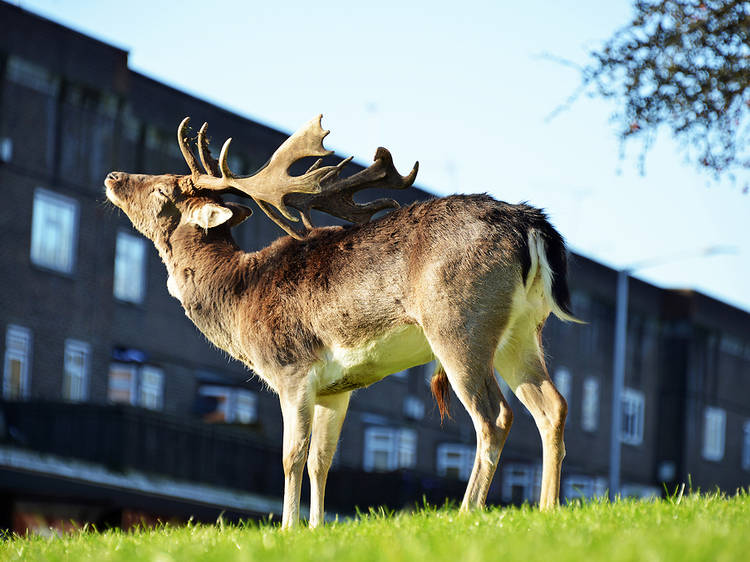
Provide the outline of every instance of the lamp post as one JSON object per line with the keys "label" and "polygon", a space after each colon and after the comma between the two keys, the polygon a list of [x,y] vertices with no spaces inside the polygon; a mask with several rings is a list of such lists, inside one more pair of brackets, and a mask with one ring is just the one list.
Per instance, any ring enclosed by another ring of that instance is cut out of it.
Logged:
{"label": "lamp post", "polygon": [[620,492],[621,469],[621,446],[620,435],[622,419],[622,396],[624,385],[627,342],[627,327],[629,292],[629,279],[633,272],[637,270],[691,257],[735,253],[736,249],[731,247],[713,246],[704,249],[697,253],[683,254],[666,258],[649,259],[618,270],[617,277],[614,348],[613,359],[613,387],[612,391],[610,447],[609,460],[609,497],[612,502]]}

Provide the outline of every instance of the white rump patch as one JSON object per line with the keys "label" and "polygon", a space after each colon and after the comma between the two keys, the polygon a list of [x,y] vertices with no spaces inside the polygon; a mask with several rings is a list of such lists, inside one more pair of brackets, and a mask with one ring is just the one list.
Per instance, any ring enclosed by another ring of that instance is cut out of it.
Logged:
{"label": "white rump patch", "polygon": [[546,253],[547,250],[545,241],[542,233],[536,230],[530,230],[528,242],[532,265],[529,276],[530,282],[528,282],[526,288],[528,292],[533,284],[533,280],[537,271],[532,272],[535,268],[536,263],[542,282],[544,299],[553,314],[561,320],[569,322],[581,322],[577,318],[563,311],[555,300],[552,292],[553,272],[549,264]]}

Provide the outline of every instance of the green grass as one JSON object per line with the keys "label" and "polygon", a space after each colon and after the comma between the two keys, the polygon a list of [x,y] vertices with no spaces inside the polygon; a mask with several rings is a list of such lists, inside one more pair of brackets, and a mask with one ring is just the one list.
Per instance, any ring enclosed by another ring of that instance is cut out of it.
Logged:
{"label": "green grass", "polygon": [[565,506],[552,513],[541,513],[529,507],[494,509],[460,516],[454,509],[426,509],[410,514],[369,514],[353,520],[333,523],[319,530],[300,529],[284,533],[272,524],[170,526],[132,531],[81,532],[56,538],[10,537],[0,544],[0,560],[39,560],[156,561],[211,560],[314,561],[323,560],[460,562],[529,560],[562,561],[623,561],[690,560],[737,561],[750,559],[750,496],[744,492],[729,498],[718,495],[693,495],[652,502],[629,501],[585,503]]}

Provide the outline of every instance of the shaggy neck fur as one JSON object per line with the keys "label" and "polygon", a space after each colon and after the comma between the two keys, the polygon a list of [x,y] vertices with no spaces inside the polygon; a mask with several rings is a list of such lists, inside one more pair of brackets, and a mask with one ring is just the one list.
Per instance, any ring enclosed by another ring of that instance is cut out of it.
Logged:
{"label": "shaggy neck fur", "polygon": [[250,275],[250,256],[238,248],[227,229],[221,227],[205,231],[193,225],[183,224],[176,229],[170,240],[170,251],[165,248],[160,252],[179,293],[179,298],[187,315],[212,343],[249,365],[250,363],[233,335],[238,333],[237,314],[241,310],[240,301],[248,286],[247,280]]}

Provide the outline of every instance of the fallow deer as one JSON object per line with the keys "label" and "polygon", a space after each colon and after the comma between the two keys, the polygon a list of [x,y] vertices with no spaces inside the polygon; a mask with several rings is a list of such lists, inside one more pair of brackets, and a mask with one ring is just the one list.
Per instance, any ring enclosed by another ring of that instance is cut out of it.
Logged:
{"label": "fallow deer", "polygon": [[[310,526],[324,522],[324,488],[352,390],[370,385],[392,373],[437,360],[431,385],[443,415],[449,384],[471,416],[476,432],[476,455],[461,510],[483,506],[513,417],[494,376],[493,366],[532,414],[542,438],[543,462],[540,507],[548,510],[558,502],[566,403],[547,374],[542,348],[541,331],[549,312],[566,321],[577,321],[570,312],[564,241],[539,209],[499,202],[486,195],[452,196],[412,204],[371,221],[374,212],[399,206],[387,198],[362,205],[353,202],[352,193],[368,187],[405,188],[415,180],[417,164],[407,177],[399,176],[386,149],[379,148],[372,166],[348,178],[338,177],[342,166],[320,166],[320,160],[301,176],[289,175],[289,166],[303,157],[327,155],[319,116],[284,142],[261,171],[247,178],[236,178],[227,166],[227,140],[217,163],[209,153],[205,124],[197,136],[202,172],[188,141],[186,117],[178,129],[178,141],[191,173],[187,175],[145,175],[111,172],[105,180],[107,199],[123,210],[140,232],[153,241],[167,269],[169,292],[180,301],[187,315],[211,342],[245,364],[279,395],[283,420],[283,468],[285,476],[282,528],[298,523],[302,474],[306,462],[311,482]],[[250,196],[288,234],[255,254],[242,251],[229,230],[251,216],[250,208],[220,198],[223,191]],[[342,227],[313,228],[309,212],[314,207],[357,224]],[[296,226],[298,219],[288,207],[298,209],[304,226]]]}

